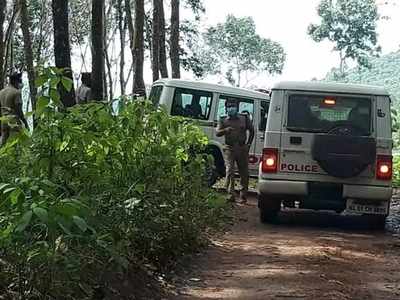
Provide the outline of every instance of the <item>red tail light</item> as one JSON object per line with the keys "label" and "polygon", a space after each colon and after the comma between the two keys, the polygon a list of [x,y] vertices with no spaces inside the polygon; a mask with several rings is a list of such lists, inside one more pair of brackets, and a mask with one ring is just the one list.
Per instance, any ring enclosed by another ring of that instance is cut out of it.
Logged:
{"label": "red tail light", "polygon": [[392,156],[378,155],[377,159],[376,170],[376,178],[379,180],[391,180],[392,178],[393,171],[392,166]]}
{"label": "red tail light", "polygon": [[265,173],[276,173],[278,170],[278,149],[267,148],[263,150],[262,165],[262,172]]}

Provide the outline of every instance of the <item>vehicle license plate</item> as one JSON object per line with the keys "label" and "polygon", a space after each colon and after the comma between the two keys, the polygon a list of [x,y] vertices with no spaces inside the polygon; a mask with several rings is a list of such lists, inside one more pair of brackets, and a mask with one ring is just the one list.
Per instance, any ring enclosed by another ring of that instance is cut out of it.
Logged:
{"label": "vehicle license plate", "polygon": [[388,214],[388,206],[386,201],[382,201],[379,205],[373,205],[361,204],[357,201],[353,199],[348,199],[347,202],[347,212],[353,213],[364,214],[371,214],[384,215]]}

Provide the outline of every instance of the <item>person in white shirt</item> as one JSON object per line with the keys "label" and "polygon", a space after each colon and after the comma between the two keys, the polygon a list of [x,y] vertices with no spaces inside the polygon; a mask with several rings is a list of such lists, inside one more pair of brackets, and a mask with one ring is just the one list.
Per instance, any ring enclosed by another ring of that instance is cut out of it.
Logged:
{"label": "person in white shirt", "polygon": [[82,73],[81,76],[81,80],[82,84],[78,88],[76,92],[76,103],[79,104],[83,104],[88,103],[91,97],[91,73]]}

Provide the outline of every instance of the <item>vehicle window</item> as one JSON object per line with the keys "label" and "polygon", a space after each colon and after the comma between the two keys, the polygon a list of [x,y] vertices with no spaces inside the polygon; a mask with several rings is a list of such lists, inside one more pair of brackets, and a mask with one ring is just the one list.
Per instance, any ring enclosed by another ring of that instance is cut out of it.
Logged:
{"label": "vehicle window", "polygon": [[225,105],[227,98],[231,98],[236,99],[239,103],[239,113],[243,114],[247,114],[251,121],[252,119],[253,121],[254,111],[254,101],[249,99],[245,99],[231,96],[227,96],[221,95],[219,99],[218,105],[217,116],[218,119],[222,117],[226,116],[226,112]]}
{"label": "vehicle window", "polygon": [[266,126],[269,109],[269,102],[265,101],[261,101],[260,104],[260,115],[259,130],[263,132],[264,131],[266,130]]}
{"label": "vehicle window", "polygon": [[356,128],[364,134],[370,134],[371,128],[371,99],[366,98],[344,97],[331,97],[325,96],[291,95],[289,99],[288,117],[287,128],[290,130],[299,131],[320,132],[324,133],[338,126],[351,126]]}
{"label": "vehicle window", "polygon": [[150,93],[149,99],[156,107],[159,104],[161,95],[163,90],[163,86],[159,85],[160,86],[153,86]]}
{"label": "vehicle window", "polygon": [[211,108],[212,100],[212,94],[211,92],[195,90],[188,89],[176,88],[175,91],[174,98],[172,106],[171,114],[177,116],[182,116],[190,118],[206,120],[209,118]]}

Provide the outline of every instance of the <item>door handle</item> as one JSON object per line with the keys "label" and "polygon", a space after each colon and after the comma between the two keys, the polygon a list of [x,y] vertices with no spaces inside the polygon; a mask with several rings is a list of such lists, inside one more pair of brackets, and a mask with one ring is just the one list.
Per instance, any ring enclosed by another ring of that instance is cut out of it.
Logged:
{"label": "door handle", "polygon": [[260,135],[259,138],[261,140],[265,140],[265,136],[264,135]]}

